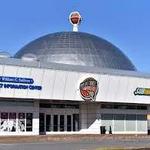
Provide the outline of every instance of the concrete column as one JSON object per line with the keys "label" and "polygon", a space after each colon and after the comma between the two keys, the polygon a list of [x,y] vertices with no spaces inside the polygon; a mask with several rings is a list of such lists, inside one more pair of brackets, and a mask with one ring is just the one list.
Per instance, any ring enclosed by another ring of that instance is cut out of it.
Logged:
{"label": "concrete column", "polygon": [[52,133],[54,130],[53,119],[54,121],[54,116],[55,115],[51,114],[51,129]]}
{"label": "concrete column", "polygon": [[60,115],[58,113],[58,133],[60,130]]}
{"label": "concrete column", "polygon": [[67,131],[67,114],[65,114],[64,117],[64,131]]}
{"label": "concrete column", "polygon": [[81,124],[80,122],[81,126],[81,130],[86,129],[87,129],[87,111],[86,104],[81,104],[80,107],[80,118]]}
{"label": "concrete column", "polygon": [[40,101],[36,100],[34,102],[34,107],[33,120],[33,134],[35,135],[39,135],[39,102]]}
{"label": "concrete column", "polygon": [[73,131],[73,115],[71,115],[71,131]]}

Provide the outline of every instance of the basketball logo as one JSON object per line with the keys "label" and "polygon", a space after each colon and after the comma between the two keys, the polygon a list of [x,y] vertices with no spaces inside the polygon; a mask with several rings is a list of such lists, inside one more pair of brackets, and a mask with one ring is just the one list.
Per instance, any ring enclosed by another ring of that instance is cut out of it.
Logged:
{"label": "basketball logo", "polygon": [[88,78],[86,79],[82,82],[80,84],[80,92],[81,96],[84,100],[91,101],[95,101],[98,90],[98,82],[93,78]]}

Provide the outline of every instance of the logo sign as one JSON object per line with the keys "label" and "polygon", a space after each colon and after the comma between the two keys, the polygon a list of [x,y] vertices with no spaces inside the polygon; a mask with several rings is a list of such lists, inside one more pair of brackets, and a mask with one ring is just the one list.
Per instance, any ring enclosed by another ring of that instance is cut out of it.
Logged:
{"label": "logo sign", "polygon": [[79,25],[82,19],[82,18],[79,12],[75,11],[76,12],[72,12],[69,17],[70,22],[73,26],[75,24]]}
{"label": "logo sign", "polygon": [[14,77],[7,76],[0,76],[0,88],[11,89],[22,89],[26,90],[24,89],[35,90],[42,90],[42,86],[36,85],[34,84],[34,80],[31,78]]}
{"label": "logo sign", "polygon": [[134,95],[141,95],[142,97],[142,95],[146,96],[150,96],[150,88],[141,88],[140,87],[136,88],[136,90],[134,91]]}
{"label": "logo sign", "polygon": [[80,84],[80,92],[81,96],[84,100],[91,101],[95,101],[98,90],[98,82],[93,78],[88,78],[86,79],[82,82]]}

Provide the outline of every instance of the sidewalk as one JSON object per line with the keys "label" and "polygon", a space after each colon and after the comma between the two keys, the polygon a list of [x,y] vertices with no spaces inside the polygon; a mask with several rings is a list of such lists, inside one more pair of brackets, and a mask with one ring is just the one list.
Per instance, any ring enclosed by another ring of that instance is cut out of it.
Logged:
{"label": "sidewalk", "polygon": [[123,141],[134,140],[149,139],[150,141],[150,136],[146,135],[90,135],[81,134],[73,135],[62,134],[58,135],[46,135],[30,136],[0,136],[0,143],[29,143],[38,142],[42,142],[61,141],[72,141],[89,140],[95,140],[99,141],[108,140],[119,140]]}

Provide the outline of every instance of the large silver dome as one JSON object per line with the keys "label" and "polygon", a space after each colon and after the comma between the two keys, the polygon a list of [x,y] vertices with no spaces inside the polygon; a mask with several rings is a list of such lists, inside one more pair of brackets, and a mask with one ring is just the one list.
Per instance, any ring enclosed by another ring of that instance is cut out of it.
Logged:
{"label": "large silver dome", "polygon": [[107,41],[94,35],[88,34],[89,33],[75,32],[58,32],[41,37],[29,43],[16,53],[15,57],[17,58],[21,58],[27,55],[35,55],[38,60],[42,62],[49,62],[65,64],[78,65],[83,66],[109,68],[127,70],[135,70],[134,66],[128,58],[116,47]]}

